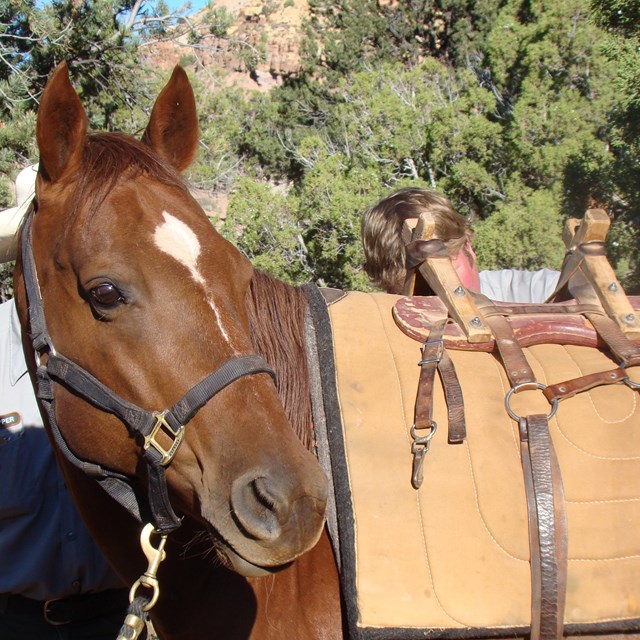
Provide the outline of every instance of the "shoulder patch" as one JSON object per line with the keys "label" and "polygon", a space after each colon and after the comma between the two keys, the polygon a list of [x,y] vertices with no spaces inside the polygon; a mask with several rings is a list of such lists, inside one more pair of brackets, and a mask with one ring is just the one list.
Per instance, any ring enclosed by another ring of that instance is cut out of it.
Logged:
{"label": "shoulder patch", "polygon": [[9,413],[0,415],[0,429],[4,428],[15,427],[19,426],[21,424],[22,420],[21,416],[19,412],[13,412]]}

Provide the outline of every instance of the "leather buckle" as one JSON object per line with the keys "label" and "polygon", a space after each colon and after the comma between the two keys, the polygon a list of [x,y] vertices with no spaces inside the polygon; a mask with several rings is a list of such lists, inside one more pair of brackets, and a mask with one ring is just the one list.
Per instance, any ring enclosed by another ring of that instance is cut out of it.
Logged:
{"label": "leather buckle", "polygon": [[[426,340],[422,346],[422,358],[417,364],[421,366],[434,363],[439,364],[442,359],[444,352],[444,340],[441,338],[434,340]],[[431,353],[434,349],[432,345],[437,345],[435,348],[435,353]],[[428,355],[432,356],[428,358],[424,357],[428,354]]]}
{"label": "leather buckle", "polygon": [[57,601],[62,600],[62,598],[53,598],[46,601],[43,606],[43,617],[47,623],[53,626],[60,626],[68,624],[72,621],[68,620],[61,621],[53,620],[49,617],[52,613],[49,608],[51,604]]}

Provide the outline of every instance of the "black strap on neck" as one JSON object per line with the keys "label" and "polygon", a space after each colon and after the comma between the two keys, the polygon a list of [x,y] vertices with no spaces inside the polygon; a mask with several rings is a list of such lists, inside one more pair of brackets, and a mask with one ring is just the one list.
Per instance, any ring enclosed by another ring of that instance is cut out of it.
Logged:
{"label": "black strap on neck", "polygon": [[[71,451],[60,430],[55,414],[54,382],[61,384],[101,410],[116,415],[140,441],[148,470],[148,506],[154,526],[159,532],[167,533],[180,526],[180,519],[171,507],[166,483],[165,468],[171,461],[181,442],[184,427],[211,398],[233,382],[245,376],[260,373],[267,373],[275,379],[275,373],[262,357],[254,354],[241,356],[229,360],[194,386],[169,410],[151,412],[125,400],[83,368],[56,351],[47,329],[32,248],[31,231],[33,212],[32,208],[27,214],[22,232],[22,266],[29,310],[29,334],[36,356],[37,395],[46,412],[56,445],[70,462],[98,481],[105,490],[140,521],[146,509],[129,478],[122,474],[80,459]],[[156,433],[161,430],[173,441],[168,450],[156,440]]]}

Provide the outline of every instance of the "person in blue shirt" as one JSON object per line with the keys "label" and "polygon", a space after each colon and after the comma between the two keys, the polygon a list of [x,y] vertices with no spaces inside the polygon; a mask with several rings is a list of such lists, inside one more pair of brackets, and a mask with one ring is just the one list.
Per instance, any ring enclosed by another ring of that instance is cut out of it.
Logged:
{"label": "person in blue shirt", "polygon": [[[535,271],[508,269],[478,272],[475,253],[471,243],[471,228],[468,220],[458,213],[446,197],[436,192],[420,188],[405,188],[397,191],[384,198],[364,213],[362,221],[362,238],[365,257],[365,270],[375,285],[386,292],[398,294],[402,293],[406,275],[406,257],[405,244],[402,238],[402,228],[405,220],[418,218],[422,212],[430,212],[435,224],[435,237],[443,241],[453,265],[463,285],[471,291],[485,295],[490,299],[507,302],[536,303],[543,302],[554,292],[559,276],[559,271],[543,269]],[[418,294],[431,294],[428,285],[419,277],[416,285]]]}
{"label": "person in blue shirt", "polygon": [[[128,602],[128,593],[91,538],[69,495],[44,428],[23,352],[21,331],[13,299],[0,304],[0,487],[0,640],[114,640],[123,623]],[[31,199],[35,171],[29,167],[30,175],[23,172],[18,207],[0,212],[0,259],[6,261],[15,257],[15,229]],[[24,195],[24,185],[30,181],[32,190]]]}

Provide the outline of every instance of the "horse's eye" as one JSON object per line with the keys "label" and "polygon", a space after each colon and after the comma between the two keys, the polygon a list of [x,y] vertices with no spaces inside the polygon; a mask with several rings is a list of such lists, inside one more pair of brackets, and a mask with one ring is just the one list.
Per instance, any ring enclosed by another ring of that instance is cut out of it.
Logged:
{"label": "horse's eye", "polygon": [[93,287],[90,291],[91,296],[100,306],[113,306],[124,300],[123,296],[117,288],[112,283],[106,282]]}

